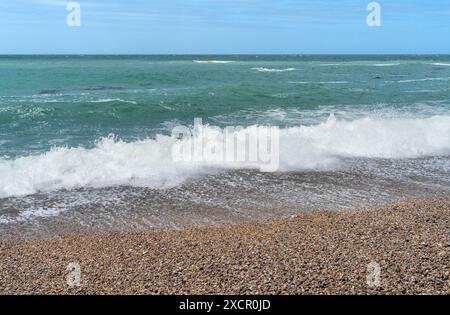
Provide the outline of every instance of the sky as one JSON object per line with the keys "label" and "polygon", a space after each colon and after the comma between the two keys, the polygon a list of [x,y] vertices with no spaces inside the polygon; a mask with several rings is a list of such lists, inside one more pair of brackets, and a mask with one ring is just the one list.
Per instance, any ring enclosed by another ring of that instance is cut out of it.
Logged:
{"label": "sky", "polygon": [[69,27],[66,21],[69,12],[66,7],[69,1],[59,0],[0,0],[0,54],[450,54],[450,0],[379,0],[381,11],[381,27],[369,27],[366,20],[369,13],[367,9],[368,0],[87,0],[78,0],[81,10],[81,26]]}

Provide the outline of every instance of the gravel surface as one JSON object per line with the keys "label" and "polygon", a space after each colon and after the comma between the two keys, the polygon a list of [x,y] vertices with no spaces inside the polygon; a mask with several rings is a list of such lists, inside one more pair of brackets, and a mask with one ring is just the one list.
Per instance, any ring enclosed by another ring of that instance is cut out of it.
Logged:
{"label": "gravel surface", "polygon": [[[50,294],[298,294],[450,294],[450,242],[449,238],[450,216],[450,194],[427,199],[410,201],[375,209],[367,209],[355,212],[311,212],[268,222],[195,228],[183,230],[154,230],[137,233],[96,234],[54,237],[50,239],[0,242],[0,294],[45,293]],[[76,268],[69,272],[67,268],[70,263],[78,264],[81,271],[80,286],[77,286]]]}

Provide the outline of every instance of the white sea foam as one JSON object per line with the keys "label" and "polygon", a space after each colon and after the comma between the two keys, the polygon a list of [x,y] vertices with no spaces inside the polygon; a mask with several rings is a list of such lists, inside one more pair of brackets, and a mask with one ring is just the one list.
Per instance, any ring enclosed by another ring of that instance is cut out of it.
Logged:
{"label": "white sea foam", "polygon": [[431,63],[431,65],[440,66],[450,66],[450,63]]}
{"label": "white sea foam", "polygon": [[56,216],[63,212],[67,210],[67,207],[62,204],[55,207],[33,207],[25,208],[25,210],[21,211],[19,215],[15,216],[10,216],[6,214],[0,216],[0,224],[6,224],[14,222],[25,222],[29,220],[35,218],[44,217],[51,217]]}
{"label": "white sea foam", "polygon": [[50,217],[55,216],[59,214],[64,211],[64,207],[59,206],[61,207],[54,207],[46,208],[42,207],[30,208],[26,209],[20,213],[19,220],[21,221],[25,221],[28,219],[35,217]]}
{"label": "white sea foam", "polygon": [[363,63],[359,62],[351,63],[345,62],[347,63],[326,63],[318,64],[318,66],[327,67],[331,67],[331,66],[335,67],[340,66],[360,66],[379,67],[390,67],[402,65],[399,63],[374,63],[376,64],[368,63]]}
{"label": "white sea foam", "polygon": [[325,64],[318,64],[318,66],[328,67],[329,66],[337,66],[346,65],[342,63],[327,63]]}
{"label": "white sea foam", "polygon": [[292,84],[347,84],[350,82],[348,81],[319,81],[315,82],[303,81],[290,81],[287,83]]}
{"label": "white sea foam", "polygon": [[377,64],[373,64],[373,66],[378,67],[387,67],[398,66],[401,64],[397,63],[381,63]]}
{"label": "white sea foam", "polygon": [[414,79],[399,80],[395,81],[384,81],[387,83],[410,83],[417,82],[434,81],[449,81],[450,79],[450,77],[436,77],[432,78]]}
{"label": "white sea foam", "polygon": [[285,72],[294,71],[297,69],[295,68],[281,68],[283,69],[277,68],[270,68],[258,67],[254,67],[256,68],[252,68],[252,70],[255,70],[259,72]]}
{"label": "white sea foam", "polygon": [[325,84],[347,84],[350,82],[346,81],[322,81],[318,83]]}
{"label": "white sea foam", "polygon": [[103,99],[92,100],[89,102],[94,103],[104,103],[117,102],[133,104],[138,104],[136,103],[138,102],[129,100],[125,100],[118,98],[105,98]]}
{"label": "white sea foam", "polygon": [[[234,168],[259,168],[259,165],[245,163],[239,164],[231,164],[207,161],[177,162],[170,157],[173,145],[180,141],[193,141],[193,139],[180,140],[169,136],[160,136],[155,138],[132,142],[124,142],[111,137],[102,139],[93,149],[57,147],[43,154],[10,159],[0,159],[0,198],[12,196],[21,196],[38,192],[81,187],[106,187],[120,185],[129,185],[162,188],[179,185],[190,178],[222,170]],[[279,149],[280,171],[313,169],[332,169],[340,166],[340,157],[385,158],[410,158],[450,154],[450,116],[442,115],[428,118],[377,119],[368,117],[351,121],[338,121],[332,115],[327,121],[317,125],[292,127],[280,130]],[[205,130],[209,142],[220,141],[215,137],[224,130],[209,125]],[[243,129],[244,134],[257,132],[257,125]]]}
{"label": "white sea foam", "polygon": [[195,63],[206,64],[225,64],[235,62],[233,61],[217,60],[194,60]]}

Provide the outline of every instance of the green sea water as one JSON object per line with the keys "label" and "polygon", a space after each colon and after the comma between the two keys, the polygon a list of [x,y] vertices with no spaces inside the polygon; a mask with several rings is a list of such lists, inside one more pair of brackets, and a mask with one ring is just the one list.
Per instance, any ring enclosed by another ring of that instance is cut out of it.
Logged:
{"label": "green sea water", "polygon": [[[92,146],[99,138],[113,134],[125,140],[140,139],[166,133],[173,124],[192,124],[195,117],[201,117],[207,123],[217,126],[267,124],[283,127],[314,124],[324,121],[333,112],[338,118],[351,119],[371,114],[431,115],[449,112],[450,94],[450,56],[149,56],[1,56],[0,61],[0,156],[12,157],[45,152],[53,146]],[[215,60],[224,63],[200,63]]]}
{"label": "green sea water", "polygon": [[[0,56],[0,238],[62,232],[63,227],[67,230],[132,230],[151,227],[175,227],[196,224],[239,221],[286,215],[312,209],[348,209],[450,191],[450,56],[310,56],[294,55],[190,56]],[[180,140],[170,135],[175,126],[192,127],[195,118],[201,118],[213,144],[215,135],[224,133],[226,127],[239,126],[251,134],[257,128],[277,127],[279,131],[279,169],[272,173],[261,172],[257,165],[200,161],[180,163],[172,159],[171,150]]]}

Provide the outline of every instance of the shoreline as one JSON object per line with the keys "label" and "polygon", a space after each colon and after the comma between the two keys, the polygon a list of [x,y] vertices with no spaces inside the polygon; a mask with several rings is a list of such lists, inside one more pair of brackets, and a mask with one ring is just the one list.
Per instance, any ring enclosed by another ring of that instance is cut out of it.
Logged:
{"label": "shoreline", "polygon": [[[267,221],[190,228],[179,230],[151,230],[142,232],[81,234],[29,240],[0,241],[0,294],[226,294],[450,294],[450,241],[449,237],[450,219],[450,194],[443,194],[436,197],[400,202],[376,208],[357,211],[317,211],[301,213],[286,218]],[[76,263],[80,268],[80,286],[69,287],[67,280],[69,263]],[[380,268],[379,284],[367,284],[368,271],[375,262]]]}

